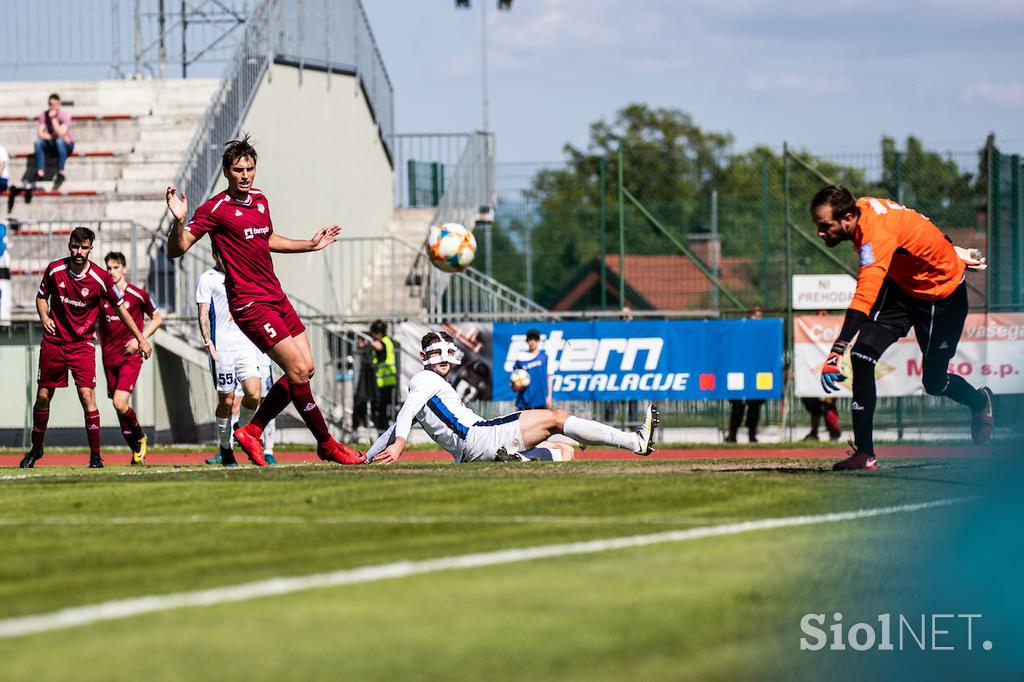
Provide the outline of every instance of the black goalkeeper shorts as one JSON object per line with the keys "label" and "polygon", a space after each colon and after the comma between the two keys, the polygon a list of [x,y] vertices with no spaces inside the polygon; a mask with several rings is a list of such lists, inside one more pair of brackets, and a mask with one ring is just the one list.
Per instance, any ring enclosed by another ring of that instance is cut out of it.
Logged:
{"label": "black goalkeeper shorts", "polygon": [[922,300],[907,294],[891,280],[886,277],[867,323],[862,327],[858,340],[881,353],[898,339],[904,337],[913,327],[920,349],[925,357],[939,357],[952,358],[959,342],[968,311],[967,282],[962,282],[954,292],[945,298],[933,301]]}

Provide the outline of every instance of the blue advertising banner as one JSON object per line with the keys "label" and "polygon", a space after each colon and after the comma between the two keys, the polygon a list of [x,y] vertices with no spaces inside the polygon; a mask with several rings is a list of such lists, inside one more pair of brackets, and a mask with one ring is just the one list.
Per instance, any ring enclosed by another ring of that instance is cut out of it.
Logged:
{"label": "blue advertising banner", "polygon": [[517,359],[529,356],[525,335],[528,330],[535,329],[541,333],[540,349],[547,354],[553,400],[622,400],[626,399],[691,400],[707,399],[778,398],[782,396],[782,321],[778,319],[745,319],[724,321],[613,321],[538,323],[495,323],[493,330],[493,400],[511,401],[517,398],[510,385],[510,374]]}

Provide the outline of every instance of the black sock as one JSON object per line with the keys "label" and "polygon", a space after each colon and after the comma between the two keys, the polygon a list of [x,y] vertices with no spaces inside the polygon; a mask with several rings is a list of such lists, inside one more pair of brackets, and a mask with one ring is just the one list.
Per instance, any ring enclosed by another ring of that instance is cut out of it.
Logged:
{"label": "black sock", "polygon": [[858,452],[869,455],[874,457],[873,442],[873,414],[875,410],[877,397],[874,373],[877,359],[872,357],[869,350],[855,348],[851,354],[851,359],[853,370],[853,399],[851,407],[855,446]]}
{"label": "black sock", "polygon": [[974,412],[979,411],[985,408],[987,402],[985,396],[959,375],[948,375],[948,383],[943,394],[948,397],[957,402],[967,406]]}

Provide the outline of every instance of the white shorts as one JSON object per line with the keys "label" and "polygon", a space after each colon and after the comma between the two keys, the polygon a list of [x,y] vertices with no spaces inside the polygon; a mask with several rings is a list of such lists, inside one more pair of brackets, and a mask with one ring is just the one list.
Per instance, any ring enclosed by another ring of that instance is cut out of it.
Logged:
{"label": "white shorts", "polygon": [[[493,461],[499,448],[503,447],[509,452],[518,452],[524,449],[524,443],[519,421],[519,412],[494,419],[479,422],[471,427],[461,447],[461,452],[449,452],[457,463]],[[366,454],[367,462],[371,460],[395,440],[395,426],[393,423],[373,444]]]}
{"label": "white shorts", "polygon": [[478,423],[470,428],[464,444],[461,458],[457,460],[461,463],[470,462],[493,461],[499,448],[503,447],[509,452],[518,452],[525,449],[519,418],[519,412]]}
{"label": "white shorts", "polygon": [[[261,390],[260,397],[265,398],[275,381],[272,370],[272,364],[265,354],[261,356],[266,362],[260,365]],[[235,395],[240,397],[244,395],[244,392],[241,381],[236,381],[234,391]]]}
{"label": "white shorts", "polygon": [[216,390],[220,393],[228,393],[234,391],[236,386],[246,379],[253,377],[262,378],[261,363],[262,354],[254,347],[252,349],[236,350],[217,350],[217,360],[213,369]]}

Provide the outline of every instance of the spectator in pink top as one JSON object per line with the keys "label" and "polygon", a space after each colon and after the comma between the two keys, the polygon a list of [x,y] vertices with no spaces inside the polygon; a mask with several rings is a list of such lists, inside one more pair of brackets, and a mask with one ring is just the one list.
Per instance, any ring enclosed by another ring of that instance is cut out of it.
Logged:
{"label": "spectator in pink top", "polygon": [[56,154],[58,163],[57,174],[55,180],[54,189],[58,188],[65,180],[64,171],[66,159],[73,151],[75,142],[71,131],[71,116],[61,108],[61,100],[58,94],[54,93],[48,97],[48,108],[38,116],[37,137],[35,143],[36,181],[44,178],[45,160],[46,151]]}

